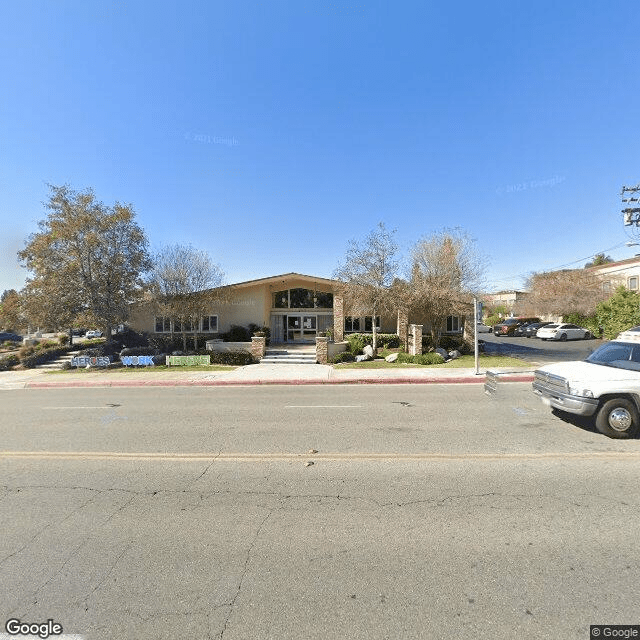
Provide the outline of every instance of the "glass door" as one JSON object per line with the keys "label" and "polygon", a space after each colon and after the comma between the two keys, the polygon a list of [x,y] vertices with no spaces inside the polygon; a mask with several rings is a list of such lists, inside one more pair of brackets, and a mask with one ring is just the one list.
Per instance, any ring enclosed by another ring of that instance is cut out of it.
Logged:
{"label": "glass door", "polygon": [[302,341],[314,341],[317,334],[317,316],[313,316],[301,314],[287,315],[287,342]]}

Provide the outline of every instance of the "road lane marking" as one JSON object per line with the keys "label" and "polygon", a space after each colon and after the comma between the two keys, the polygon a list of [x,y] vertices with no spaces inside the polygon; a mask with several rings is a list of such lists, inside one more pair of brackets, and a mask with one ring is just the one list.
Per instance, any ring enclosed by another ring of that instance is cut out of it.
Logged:
{"label": "road lane marking", "polygon": [[304,453],[247,453],[243,452],[229,453],[214,452],[210,453],[148,452],[109,452],[89,451],[85,452],[61,451],[0,451],[0,459],[55,459],[68,460],[79,459],[102,460],[151,460],[196,462],[209,461],[287,461],[304,460],[312,457],[316,461],[342,461],[353,460],[372,461],[381,460],[410,461],[460,461],[511,460],[562,460],[607,459],[636,460],[640,459],[640,451],[634,452],[584,452],[580,453],[560,452],[536,453],[493,453],[459,454],[427,453],[406,454],[390,452],[382,453],[318,453],[314,454]]}
{"label": "road lane marking", "polygon": [[114,408],[120,405],[109,405],[105,406],[103,405],[101,406],[46,406],[41,408],[45,410],[59,410],[82,409],[89,409],[93,410],[98,409],[103,409],[105,410]]}

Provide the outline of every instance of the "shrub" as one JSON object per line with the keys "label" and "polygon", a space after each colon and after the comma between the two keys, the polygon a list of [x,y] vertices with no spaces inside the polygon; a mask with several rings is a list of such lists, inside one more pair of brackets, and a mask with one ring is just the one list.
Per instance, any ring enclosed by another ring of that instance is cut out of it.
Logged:
{"label": "shrub", "polygon": [[157,352],[149,347],[140,346],[136,347],[125,348],[120,351],[119,356],[128,356],[151,355],[157,355]]}
{"label": "shrub", "polygon": [[[349,351],[356,355],[361,353],[365,345],[373,345],[373,334],[367,333],[354,333],[352,334],[348,334],[345,339],[349,344]],[[393,334],[377,333],[377,346],[385,348],[398,348],[400,345],[400,340],[398,334]]]}
{"label": "shrub", "polygon": [[64,346],[68,344],[69,344],[69,335],[67,334],[63,334],[58,337],[58,343],[60,346]]}
{"label": "shrub", "polygon": [[0,359],[0,371],[7,371],[18,365],[20,362],[20,358],[14,354],[10,354],[1,358]]}
{"label": "shrub", "polygon": [[149,343],[149,338],[147,334],[142,332],[137,332],[129,328],[128,328],[123,331],[113,335],[112,340],[120,345],[120,349],[125,348],[146,347]]}
{"label": "shrub", "polygon": [[251,342],[251,338],[252,332],[248,328],[237,325],[232,325],[229,331],[219,336],[226,342]]}
{"label": "shrub", "polygon": [[444,358],[435,352],[413,356],[401,352],[398,356],[397,362],[404,363],[409,363],[425,365],[440,364],[445,362]]}
{"label": "shrub", "polygon": [[255,324],[249,324],[249,331],[254,335],[259,332],[264,334],[266,346],[270,344],[270,338],[271,332],[269,327],[265,326],[261,327]]}
{"label": "shrub", "polygon": [[243,351],[230,351],[226,352],[213,352],[215,353],[208,352],[211,356],[211,364],[217,364],[241,366],[257,363],[256,361],[250,353]]}
{"label": "shrub", "polygon": [[336,364],[344,362],[351,362],[355,361],[355,355],[349,351],[345,351],[338,354],[334,356],[331,360],[332,364]]}
{"label": "shrub", "polygon": [[354,355],[362,354],[365,345],[367,344],[364,335],[356,333],[357,334],[351,334],[346,337],[349,346],[348,347],[349,352]]}
{"label": "shrub", "polygon": [[40,364],[54,360],[58,358],[69,350],[67,347],[58,347],[38,351],[21,359],[22,365],[26,368],[33,368]]}

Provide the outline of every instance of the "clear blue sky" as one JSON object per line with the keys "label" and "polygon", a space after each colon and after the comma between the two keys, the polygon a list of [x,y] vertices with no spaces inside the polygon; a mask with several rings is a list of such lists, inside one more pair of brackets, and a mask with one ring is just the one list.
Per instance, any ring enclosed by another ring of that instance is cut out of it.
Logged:
{"label": "clear blue sky", "polygon": [[397,239],[405,251],[418,238],[448,226],[460,226],[477,239],[478,249],[490,258],[486,290],[523,287],[522,275],[578,261],[578,266],[606,248],[615,259],[630,257],[639,248],[626,248],[619,193],[622,186],[640,183],[638,1],[451,2],[356,0],[229,1],[25,0],[0,4],[0,289],[22,287],[25,275],[14,255],[45,214],[46,183],[93,189],[104,203],[132,203],[154,249],[179,241],[208,251],[232,283],[292,271],[330,277],[351,239],[366,235],[380,221],[397,230]]}

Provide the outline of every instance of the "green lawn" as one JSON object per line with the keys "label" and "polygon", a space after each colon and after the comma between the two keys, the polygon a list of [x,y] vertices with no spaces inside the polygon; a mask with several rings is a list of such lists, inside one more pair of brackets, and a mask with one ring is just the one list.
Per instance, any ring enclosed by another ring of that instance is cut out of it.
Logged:
{"label": "green lawn", "polygon": [[[354,362],[350,363],[344,363],[333,365],[336,368],[363,369],[409,368],[475,368],[475,360],[473,355],[464,355],[457,359],[440,364],[432,365],[424,365],[405,363],[389,363],[383,360],[366,361],[358,363]],[[484,369],[488,368],[503,367],[531,367],[531,364],[519,359],[509,357],[480,355],[479,358],[479,366]]]}

